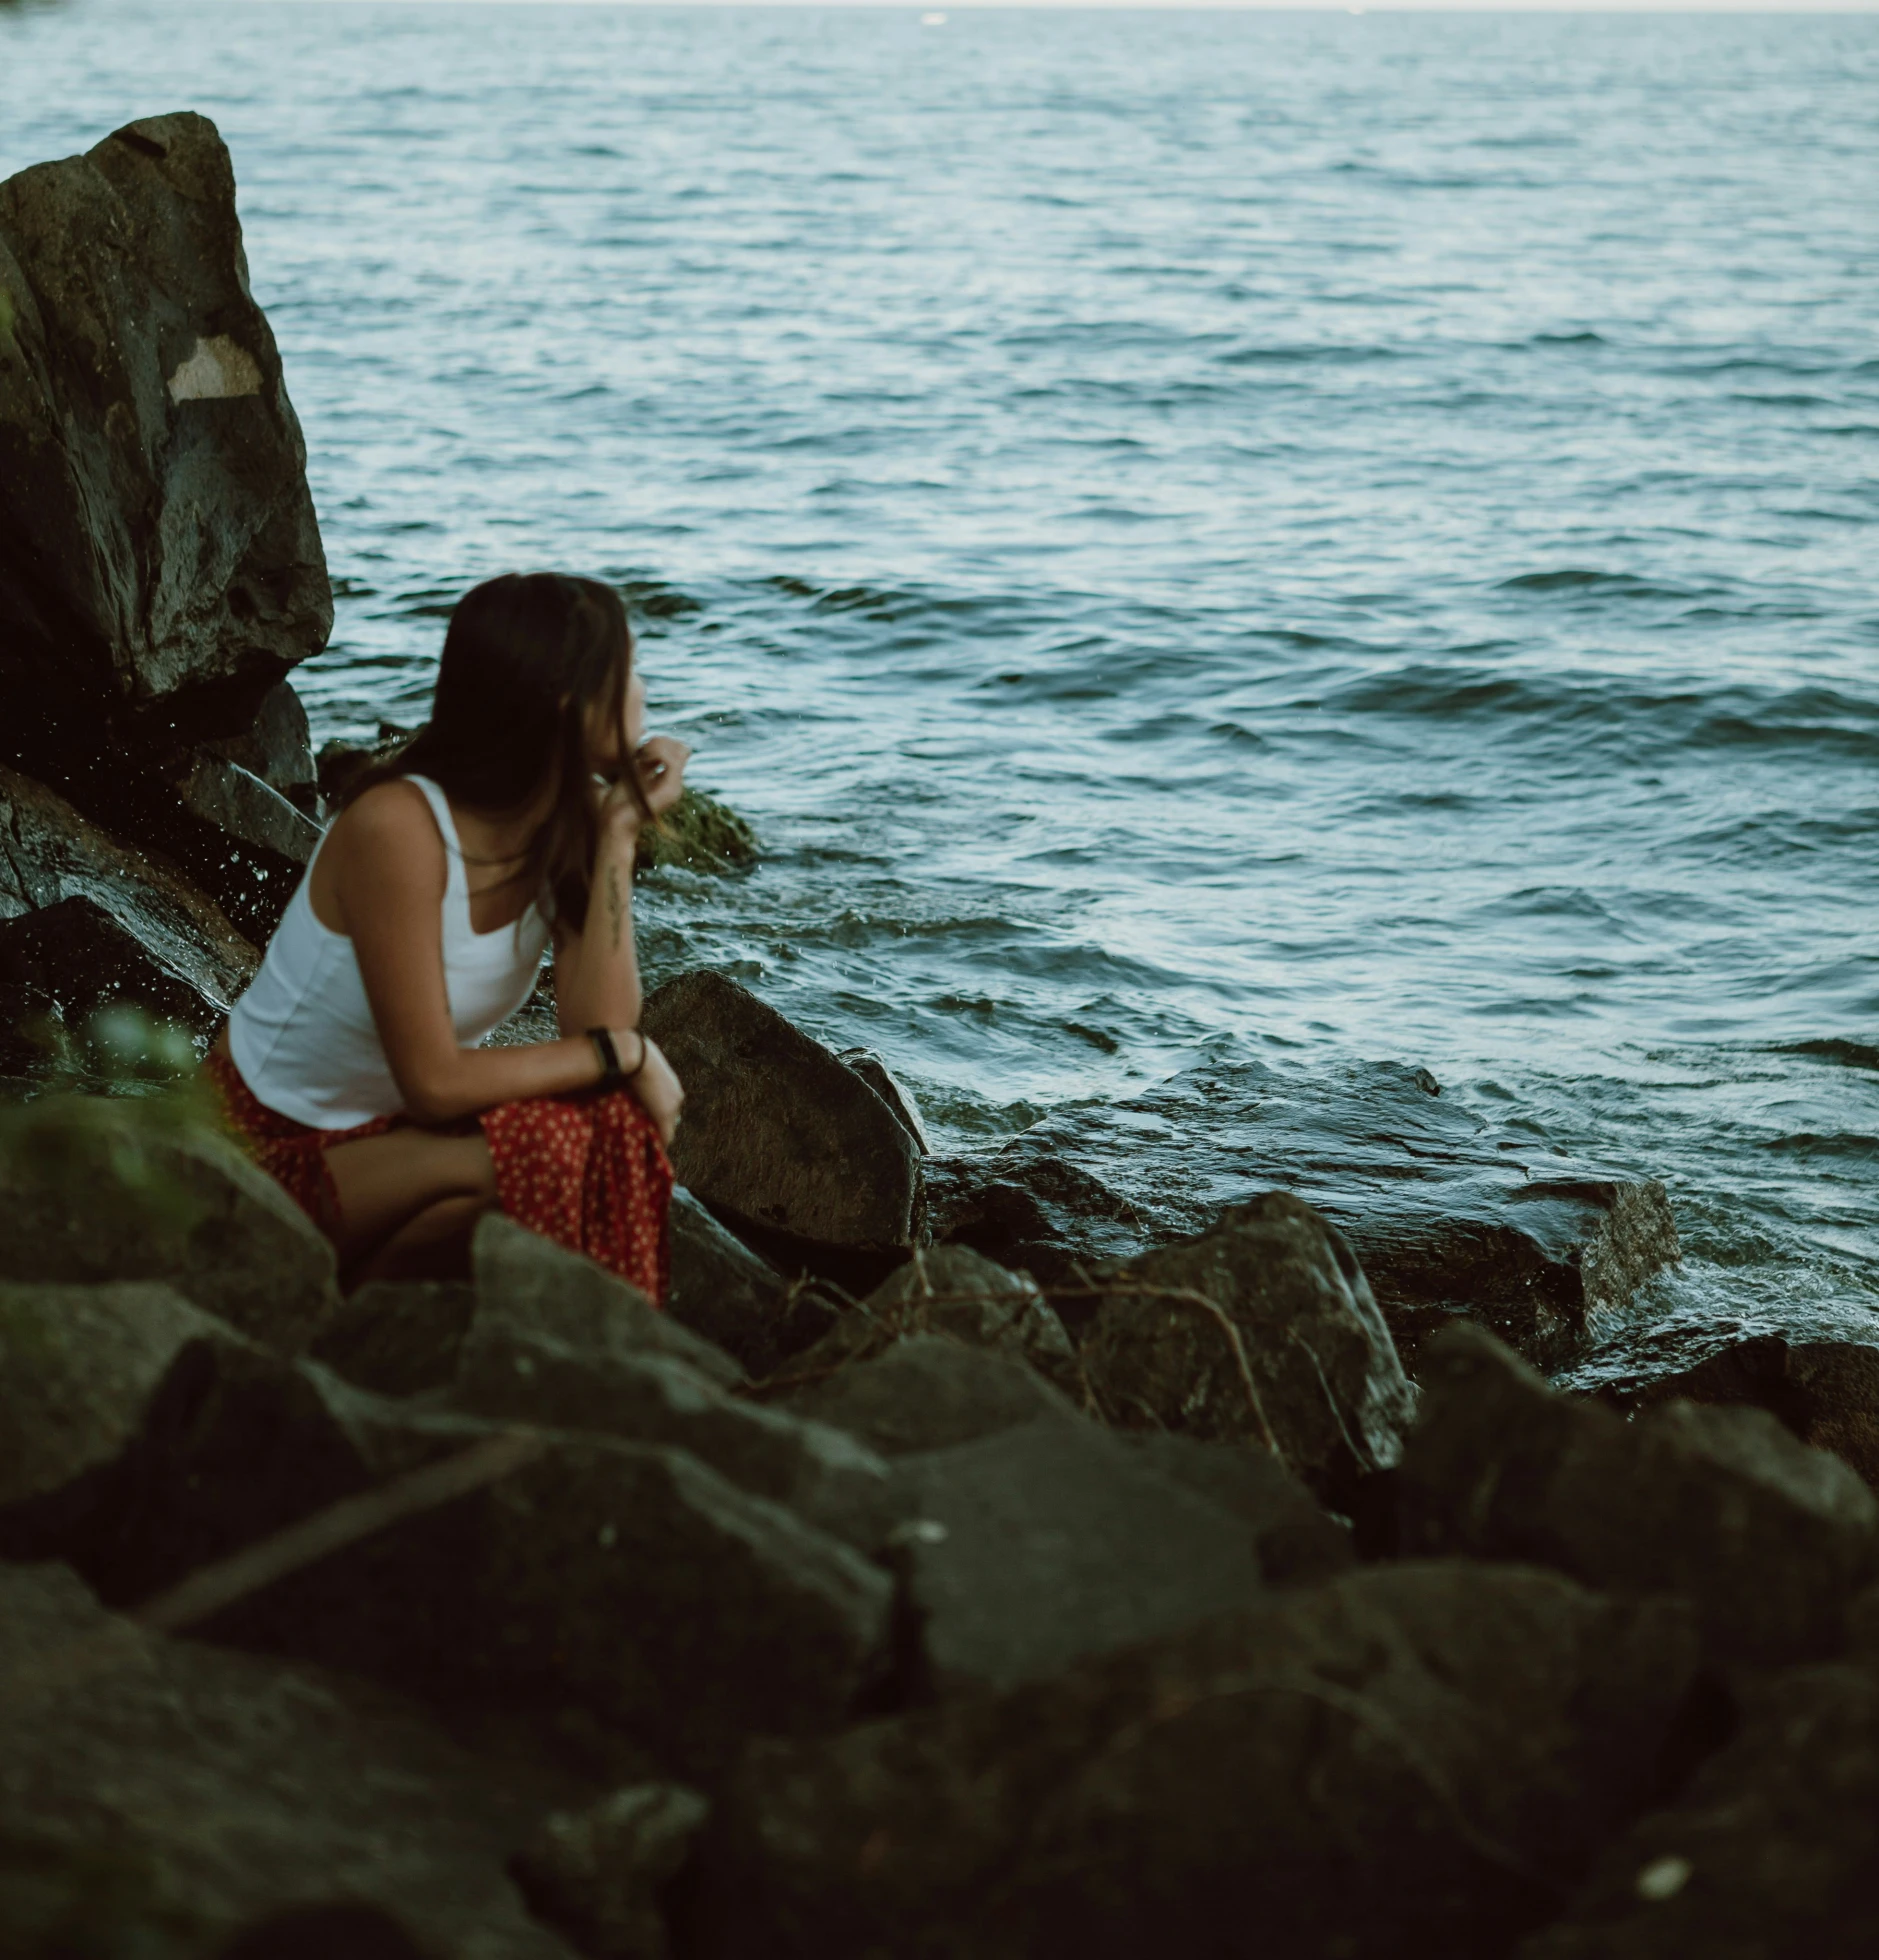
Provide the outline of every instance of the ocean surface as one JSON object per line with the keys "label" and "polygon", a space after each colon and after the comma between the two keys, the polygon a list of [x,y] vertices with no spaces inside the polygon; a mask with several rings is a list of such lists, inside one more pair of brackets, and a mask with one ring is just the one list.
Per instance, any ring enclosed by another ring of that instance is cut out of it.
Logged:
{"label": "ocean surface", "polygon": [[712,962],[823,1035],[881,1050],[954,1144],[1014,1131],[1066,1099],[1123,1096],[1208,1052],[1426,1065],[1453,1096],[1557,1149],[1666,1179],[1687,1253],[1635,1312],[1705,1343],[1741,1329],[1879,1336],[1879,18],[660,11],[585,5],[198,4],[196,0],[0,4],[0,173],[81,149],[132,117],[190,106],[214,117],[234,151],[253,283],[281,341],[339,600],[334,644],[297,677],[322,736],[420,718],[447,610],[472,581],[543,564],[599,573],[628,589],[658,721],[696,744],[695,778],[755,821],[766,860],[741,881],[661,873],[642,890],[642,939],[654,972]]}

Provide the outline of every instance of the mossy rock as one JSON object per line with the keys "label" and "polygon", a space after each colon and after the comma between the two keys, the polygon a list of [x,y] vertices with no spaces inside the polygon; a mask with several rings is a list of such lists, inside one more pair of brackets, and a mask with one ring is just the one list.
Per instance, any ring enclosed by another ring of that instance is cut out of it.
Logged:
{"label": "mossy rock", "polygon": [[675,808],[641,833],[638,860],[639,869],[675,868],[723,874],[750,866],[758,860],[758,841],[753,828],[746,820],[703,791],[687,787]]}

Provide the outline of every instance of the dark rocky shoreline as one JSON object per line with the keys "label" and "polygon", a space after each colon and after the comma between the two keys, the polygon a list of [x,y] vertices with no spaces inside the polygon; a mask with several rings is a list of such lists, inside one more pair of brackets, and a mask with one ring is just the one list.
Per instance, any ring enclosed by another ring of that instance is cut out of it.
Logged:
{"label": "dark rocky shoreline", "polygon": [[[353,757],[313,754],[287,675],[331,630],[331,600],[279,355],[247,288],[228,155],[202,117],[170,116],[0,186],[0,1067],[21,1092],[0,1110],[0,1948],[33,1956],[932,1956],[1182,1953],[1562,1959],[1863,1954],[1879,1939],[1879,1360],[1853,1345],[1750,1342],[1607,1407],[1546,1385],[1678,1247],[1662,1185],[1489,1131],[1406,1066],[1305,1074],[1220,1055],[1123,1104],[1072,1106],[985,1155],[935,1157],[912,1099],[873,1055],[832,1053],[722,975],[685,973],[652,993],[645,1015],[688,1083],[670,1311],[500,1218],[484,1221],[468,1282],[339,1291],[330,1247],[180,1096],[53,1093],[44,1066],[105,1006],[129,1004],[206,1040],[247,978]],[[746,860],[749,833],[704,798],[654,850],[710,870]]]}

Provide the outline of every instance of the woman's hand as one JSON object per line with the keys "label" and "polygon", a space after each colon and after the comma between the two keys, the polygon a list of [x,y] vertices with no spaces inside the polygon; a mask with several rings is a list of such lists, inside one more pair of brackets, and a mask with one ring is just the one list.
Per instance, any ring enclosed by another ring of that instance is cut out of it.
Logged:
{"label": "woman's hand", "polygon": [[669,1148],[675,1135],[684,1098],[682,1086],[663,1053],[651,1039],[639,1034],[644,1046],[644,1058],[629,1085],[654,1122],[662,1142]]}
{"label": "woman's hand", "polygon": [[[647,812],[656,820],[675,806],[683,792],[683,770],[691,752],[687,745],[669,736],[651,736],[636,750],[632,759]],[[614,781],[603,797],[601,811],[603,826],[636,832],[645,818],[628,780]]]}

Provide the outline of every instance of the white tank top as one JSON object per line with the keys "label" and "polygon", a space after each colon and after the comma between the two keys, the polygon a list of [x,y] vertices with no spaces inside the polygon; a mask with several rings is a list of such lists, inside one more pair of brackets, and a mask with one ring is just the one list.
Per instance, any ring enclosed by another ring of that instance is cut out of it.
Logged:
{"label": "white tank top", "polygon": [[[386,1058],[350,938],[323,925],[312,910],[310,865],[282,918],[255,979],[234,1006],[228,1027],[232,1059],[244,1082],[263,1105],[298,1122],[322,1129],[344,1129],[399,1112],[404,1104]],[[411,775],[431,806],[446,850],[447,884],[441,907],[442,950],[450,1015],[460,1044],[474,1047],[528,999],[550,932],[539,903],[532,903],[517,922],[483,934],[473,929],[465,862],[447,798],[435,781]]]}

